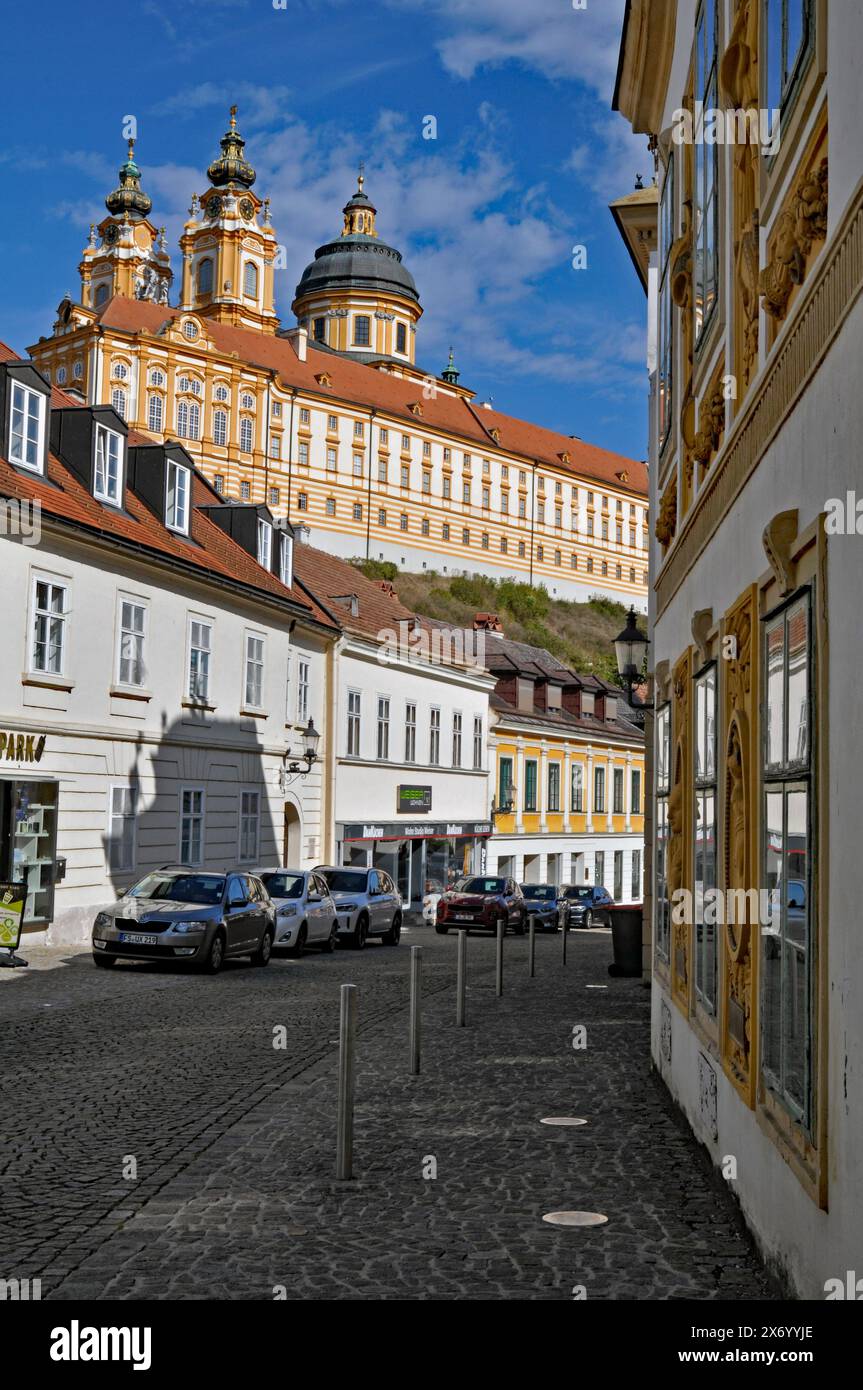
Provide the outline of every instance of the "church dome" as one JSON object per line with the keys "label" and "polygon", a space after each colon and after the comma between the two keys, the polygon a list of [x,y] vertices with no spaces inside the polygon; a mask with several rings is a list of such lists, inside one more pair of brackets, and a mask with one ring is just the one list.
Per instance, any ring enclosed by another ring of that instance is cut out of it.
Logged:
{"label": "church dome", "polygon": [[140,171],[134,160],[134,141],[130,139],[128,147],[128,158],[119,171],[120,185],[106,197],[105,202],[108,211],[115,215],[121,215],[126,212],[142,217],[147,217],[152,207],[152,200],[140,187]]}
{"label": "church dome", "polygon": [[419,295],[414,279],[404,264],[400,252],[379,240],[375,227],[376,209],[364,190],[364,175],[360,172],[357,190],[344,208],[344,228],[339,238],[317,248],[314,259],[305,269],[296,290],[296,301],[338,290],[365,290],[387,295],[404,296],[419,303]]}

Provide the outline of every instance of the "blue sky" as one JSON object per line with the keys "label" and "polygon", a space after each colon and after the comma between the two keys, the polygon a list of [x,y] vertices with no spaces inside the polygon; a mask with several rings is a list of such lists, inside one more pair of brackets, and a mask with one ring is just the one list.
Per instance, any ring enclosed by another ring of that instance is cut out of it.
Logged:
{"label": "blue sky", "polygon": [[[610,108],[624,0],[589,0],[582,11],[569,0],[296,0],[277,10],[271,0],[140,0],[117,11],[44,0],[38,6],[10,5],[3,18],[9,53],[33,56],[7,66],[0,171],[6,196],[0,238],[4,262],[17,268],[2,301],[0,336],[20,352],[49,329],[62,294],[79,292],[77,268],[90,222],[100,220],[124,155],[123,117],[136,116],[142,184],[153,200],[152,220],[167,227],[176,277],[180,266],[175,244],[193,192],[200,192],[234,101],[248,156],[258,171],[256,192],[271,196],[274,227],[287,252],[287,268],[278,275],[278,310],[287,325],[295,284],[317,245],[336,234],[362,158],[381,237],[400,249],[418,284],[425,312],[417,333],[419,365],[440,371],[452,341],[464,382],[500,409],[641,459],[646,452],[645,298],[606,204],[653,174],[646,146]],[[587,246],[588,269],[572,269],[572,247]],[[423,117],[437,118],[437,140],[423,140]]]}

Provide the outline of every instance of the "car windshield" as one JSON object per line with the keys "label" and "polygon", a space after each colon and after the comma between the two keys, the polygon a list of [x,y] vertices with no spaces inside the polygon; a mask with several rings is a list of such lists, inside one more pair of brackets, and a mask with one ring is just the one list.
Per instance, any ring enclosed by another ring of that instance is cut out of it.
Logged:
{"label": "car windshield", "polygon": [[454,886],[455,891],[459,892],[485,894],[498,894],[503,892],[505,881],[501,878],[491,878],[474,877],[459,879]]}
{"label": "car windshield", "polygon": [[262,873],[261,878],[271,897],[276,898],[298,898],[302,896],[305,882],[305,875],[279,872]]}
{"label": "car windshield", "polygon": [[554,886],[521,884],[523,895],[536,900],[556,900],[557,894],[557,890]]}
{"label": "car windshield", "polygon": [[569,898],[573,898],[582,900],[586,900],[590,899],[592,890],[588,887],[574,887],[567,890],[566,895]]}
{"label": "car windshield", "polygon": [[150,874],[129,890],[128,896],[159,900],[167,900],[202,905],[217,905],[221,902],[225,885],[225,876],[206,874],[174,874],[161,872]]}
{"label": "car windshield", "polygon": [[331,891],[336,892],[361,893],[366,891],[367,876],[365,871],[330,869],[324,871],[323,875],[326,880]]}

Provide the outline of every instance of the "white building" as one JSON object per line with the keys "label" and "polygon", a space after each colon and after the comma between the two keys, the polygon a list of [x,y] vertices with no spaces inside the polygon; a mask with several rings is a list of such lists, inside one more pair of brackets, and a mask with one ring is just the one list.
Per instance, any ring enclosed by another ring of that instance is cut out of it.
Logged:
{"label": "white building", "polygon": [[0,881],[27,879],[25,931],[50,931],[52,941],[85,939],[95,904],[112,898],[148,869],[174,861],[218,867],[280,861],[309,866],[330,854],[324,754],[307,777],[294,772],[309,719],[324,733],[327,654],[338,628],[308,595],[292,584],[292,535],[275,527],[266,507],[227,505],[197,473],[180,445],[155,445],[133,434],[110,407],[82,407],[50,388],[38,372],[4,350],[0,368],[0,504],[3,523],[0,544],[6,656],[0,679]]}
{"label": "white building", "polygon": [[494,684],[468,634],[419,620],[399,602],[390,584],[369,580],[347,563],[305,545],[296,546],[296,573],[343,628],[334,660],[335,743],[334,776],[335,845],[338,863],[380,866],[392,875],[406,904],[417,910],[428,885],[446,885],[462,874],[485,870],[485,847],[492,828],[489,816],[488,699]]}
{"label": "white building", "polygon": [[[766,1255],[804,1300],[842,1296],[863,1248],[863,971],[860,964],[858,845],[863,759],[859,729],[860,681],[856,649],[863,567],[857,510],[863,341],[863,83],[863,8],[824,0],[681,0],[677,5],[635,0],[627,6],[615,103],[637,130],[653,136],[658,158],[659,237],[656,249],[625,231],[634,257],[653,267],[656,354],[651,405],[651,646],[655,673],[656,733],[651,785],[655,820],[652,921],[653,1060],[677,1103],[733,1190]],[[733,139],[704,138],[719,127]],[[756,130],[766,115],[770,139]]]}

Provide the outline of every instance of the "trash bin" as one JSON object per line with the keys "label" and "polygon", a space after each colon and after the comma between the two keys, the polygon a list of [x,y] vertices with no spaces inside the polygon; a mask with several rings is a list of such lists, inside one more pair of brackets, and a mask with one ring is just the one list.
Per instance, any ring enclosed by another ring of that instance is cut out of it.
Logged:
{"label": "trash bin", "polygon": [[613,905],[610,909],[614,963],[607,968],[610,976],[639,977],[643,974],[642,953],[642,926],[643,904],[628,904],[626,905]]}

